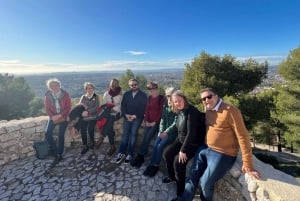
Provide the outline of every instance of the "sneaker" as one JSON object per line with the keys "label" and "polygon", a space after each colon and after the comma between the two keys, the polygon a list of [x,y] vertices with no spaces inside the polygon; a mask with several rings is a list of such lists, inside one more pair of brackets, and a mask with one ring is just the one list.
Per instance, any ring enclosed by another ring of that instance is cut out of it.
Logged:
{"label": "sneaker", "polygon": [[131,165],[132,166],[138,168],[142,167],[141,166],[144,162],[144,156],[140,154],[139,154],[132,160]]}
{"label": "sneaker", "polygon": [[125,158],[125,154],[119,153],[118,154],[116,160],[116,161],[117,164],[121,163],[124,158]]}
{"label": "sneaker", "polygon": [[128,164],[127,163],[131,162],[132,158],[132,156],[131,155],[127,155],[124,162],[124,163]]}

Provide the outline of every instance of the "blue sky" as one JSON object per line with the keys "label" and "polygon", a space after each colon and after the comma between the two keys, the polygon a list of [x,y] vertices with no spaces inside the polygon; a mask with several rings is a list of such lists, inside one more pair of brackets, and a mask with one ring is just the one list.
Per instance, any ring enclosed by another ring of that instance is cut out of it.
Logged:
{"label": "blue sky", "polygon": [[300,28],[299,24],[300,14],[300,1],[294,0],[0,0],[0,73],[29,73],[46,72],[126,70],[169,68],[184,68],[184,63],[189,63],[203,51],[212,55],[222,56],[229,54],[242,61],[251,57],[259,62],[268,61],[271,65],[277,64],[286,58],[290,51],[299,47],[300,41]]}

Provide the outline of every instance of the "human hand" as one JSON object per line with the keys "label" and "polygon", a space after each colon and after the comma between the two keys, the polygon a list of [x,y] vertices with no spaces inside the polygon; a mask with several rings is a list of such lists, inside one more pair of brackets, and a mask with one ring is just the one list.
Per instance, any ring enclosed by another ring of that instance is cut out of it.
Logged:
{"label": "human hand", "polygon": [[83,117],[88,117],[88,111],[83,111],[82,114]]}
{"label": "human hand", "polygon": [[248,174],[256,179],[260,179],[261,177],[259,172],[255,170],[248,167],[242,166],[242,171],[243,173],[247,173]]}
{"label": "human hand", "polygon": [[167,133],[165,132],[161,132],[159,135],[160,139],[162,139],[166,137],[167,135]]}
{"label": "human hand", "polygon": [[180,151],[179,154],[179,163],[186,163],[187,159],[186,153],[184,153]]}

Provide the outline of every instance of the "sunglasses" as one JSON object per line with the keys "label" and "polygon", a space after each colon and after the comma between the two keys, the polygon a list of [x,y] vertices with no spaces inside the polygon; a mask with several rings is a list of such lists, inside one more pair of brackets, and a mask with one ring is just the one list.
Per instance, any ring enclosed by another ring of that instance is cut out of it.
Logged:
{"label": "sunglasses", "polygon": [[205,97],[201,98],[201,102],[202,100],[203,102],[207,100],[205,99],[211,99],[214,95],[211,94]]}
{"label": "sunglasses", "polygon": [[137,84],[132,84],[129,86],[133,87],[138,85]]}
{"label": "sunglasses", "polygon": [[148,90],[155,90],[157,88],[148,88]]}

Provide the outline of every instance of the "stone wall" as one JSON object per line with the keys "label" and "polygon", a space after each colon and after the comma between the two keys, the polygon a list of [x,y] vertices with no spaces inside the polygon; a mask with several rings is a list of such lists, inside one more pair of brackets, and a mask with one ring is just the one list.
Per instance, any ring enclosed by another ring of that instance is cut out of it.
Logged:
{"label": "stone wall", "polygon": [[[241,157],[239,156],[234,166],[228,174],[216,184],[216,188],[214,198],[215,201],[222,201],[226,200],[231,201],[241,201],[245,200],[250,201],[294,201],[299,200],[300,192],[300,183],[293,177],[277,170],[271,166],[263,163],[254,157],[255,167],[262,175],[262,180],[256,180],[240,172],[242,166]],[[29,118],[21,120],[5,121],[0,122],[0,166],[15,160],[35,155],[32,145],[34,141],[44,139],[45,128],[47,121],[46,115],[41,117],[33,118]],[[79,134],[72,138],[67,129],[66,134],[65,146],[70,147],[73,142],[82,142]],[[116,141],[120,141],[122,130],[122,120],[119,120],[114,127],[116,134]],[[96,132],[96,139],[99,135],[99,131]],[[142,133],[142,129],[138,132]]]}

